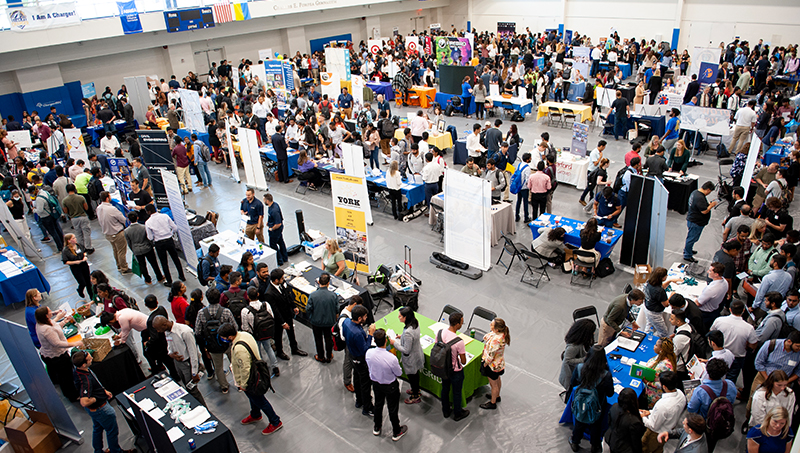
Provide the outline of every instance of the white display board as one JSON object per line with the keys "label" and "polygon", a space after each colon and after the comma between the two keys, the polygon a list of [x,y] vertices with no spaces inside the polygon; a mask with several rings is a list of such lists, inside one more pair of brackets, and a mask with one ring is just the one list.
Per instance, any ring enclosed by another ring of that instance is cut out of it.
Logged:
{"label": "white display board", "polygon": [[14,240],[18,249],[17,251],[23,254],[30,259],[34,256],[38,257],[41,261],[42,256],[37,247],[31,241],[29,231],[24,231],[22,227],[15,221],[8,207],[5,203],[0,203],[0,221]]}
{"label": "white display board", "polygon": [[129,102],[134,111],[134,117],[139,123],[142,127],[146,120],[147,107],[151,105],[149,88],[147,87],[148,81],[148,77],[143,75],[137,76],[125,77],[124,82],[127,89]]}
{"label": "white display board", "polygon": [[717,48],[694,47],[693,51],[691,54],[691,66],[689,75],[698,75],[700,70],[701,63],[705,62],[718,64],[720,60],[720,48],[716,47]]}
{"label": "white display board", "polygon": [[67,151],[70,157],[76,160],[81,159],[88,163],[88,152],[80,129],[75,128],[71,129],[64,129],[65,138]]}
{"label": "white display board", "polygon": [[225,131],[226,139],[229,156],[229,161],[231,164],[231,177],[238,183],[240,183],[240,179],[237,162],[234,149],[233,148],[232,134],[230,132],[230,128],[226,126]]}
{"label": "white display board", "polygon": [[608,89],[600,87],[595,88],[597,102],[599,106],[610,108],[613,102],[616,98],[616,91],[612,89]]}
{"label": "white display board", "polygon": [[187,268],[192,274],[196,273],[198,260],[190,227],[187,218],[184,204],[179,183],[177,177],[173,172],[163,169],[160,171],[162,180],[168,199],[171,212],[178,231],[178,236],[187,264]]}
{"label": "white display board", "polygon": [[415,52],[422,53],[422,49],[420,49],[419,36],[408,36],[405,38],[406,42],[406,48],[407,52],[411,53]]}
{"label": "white display board", "polygon": [[685,105],[682,106],[681,123],[681,129],[711,133],[723,136],[730,134],[730,110]]}
{"label": "white display board", "polygon": [[489,269],[491,265],[490,243],[491,229],[491,185],[486,179],[472,177],[457,170],[449,169],[445,171],[444,188],[444,236],[445,254],[452,259],[458,260],[485,271]]}
{"label": "white display board", "polygon": [[350,80],[349,62],[349,50],[342,48],[333,48],[329,47],[325,49],[325,63],[327,71],[339,76],[339,80]]}
{"label": "white display board", "polygon": [[351,78],[352,95],[354,100],[354,103],[359,106],[363,106],[364,102],[364,89],[366,86],[366,81],[362,76],[358,75],[352,75]]}
{"label": "white display board", "polygon": [[[749,137],[750,141],[750,147],[743,174],[742,181],[749,181],[754,173],[755,165],[758,159],[759,152],[761,147],[761,141],[754,133]],[[747,200],[750,184],[743,184],[744,192],[743,199]],[[761,207],[755,207],[756,210]]]}
{"label": "white display board", "polygon": [[321,91],[323,95],[328,95],[330,99],[334,100],[337,99],[341,91],[340,86],[340,74],[335,73],[331,72],[321,72],[320,75],[321,87]]}
{"label": "white display board", "polygon": [[[366,177],[362,147],[351,144],[342,142],[340,145],[342,152],[342,158],[344,170],[346,175],[361,178],[363,186],[363,190],[367,193]],[[371,207],[367,201],[367,205],[364,210],[367,223],[371,225],[373,222],[371,210]]]}
{"label": "white display board", "polygon": [[19,148],[28,149],[32,148],[33,144],[29,130],[21,130],[19,131],[8,131],[8,138],[12,141],[18,144]]}
{"label": "white display board", "polygon": [[574,47],[573,50],[573,71],[578,70],[581,75],[588,78],[589,76],[590,54],[592,49],[589,47]]}
{"label": "white display board", "polygon": [[204,118],[198,92],[191,90],[179,89],[180,100],[183,111],[183,116],[185,128],[193,132],[208,132],[204,123]]}
{"label": "white display board", "polygon": [[256,131],[242,128],[239,131],[240,156],[244,165],[247,182],[247,186],[261,190],[268,190],[265,174],[261,160]]}

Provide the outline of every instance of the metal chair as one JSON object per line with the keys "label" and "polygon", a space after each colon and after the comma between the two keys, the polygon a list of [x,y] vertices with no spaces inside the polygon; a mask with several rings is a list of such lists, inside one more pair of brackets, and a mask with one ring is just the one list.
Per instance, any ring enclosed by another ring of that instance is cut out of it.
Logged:
{"label": "metal chair", "polygon": [[459,309],[447,303],[443,308],[438,320],[439,321],[448,325],[449,325],[449,316],[454,313],[460,313],[463,317],[463,312]]}
{"label": "metal chair", "polygon": [[261,158],[262,162],[262,165],[267,181],[274,180],[274,172],[277,171],[278,165],[276,161],[271,160],[262,154]]}
{"label": "metal chair", "polygon": [[563,112],[563,122],[564,126],[568,126],[568,120],[571,120],[571,124],[575,125],[574,124],[576,121],[577,116],[574,110],[568,109],[564,109]]}
{"label": "metal chair", "polygon": [[[719,175],[722,180],[726,180],[731,179],[730,175],[730,171],[732,166],[734,162],[734,158],[722,158],[718,160]],[[723,166],[728,167],[723,169]]]}
{"label": "metal chair", "polygon": [[563,124],[563,115],[560,109],[556,107],[548,107],[548,125],[552,125],[553,121],[557,119],[557,124]]}
{"label": "metal chair", "polygon": [[[521,244],[516,244],[507,236],[503,233],[501,236],[504,242],[502,251],[500,256],[495,264],[501,264],[507,269],[505,273],[507,275],[513,262],[516,257],[523,261],[526,259],[520,250],[524,250],[527,248]],[[505,253],[511,254],[511,260],[507,265],[501,261]]]}
{"label": "metal chair", "polygon": [[308,192],[309,185],[308,181],[300,179],[301,172],[296,168],[291,168],[292,172],[298,177],[299,182],[294,192],[304,195]]}
{"label": "metal chair", "polygon": [[[467,331],[474,329],[476,332],[475,338],[483,338],[483,336],[487,334],[489,330],[485,330],[477,327],[473,327],[472,323],[476,316],[489,322],[490,323],[497,317],[496,313],[492,311],[480,306],[476,306],[473,311],[471,316],[467,327]],[[476,334],[481,334],[479,336]]]}
{"label": "metal chair", "polygon": [[377,314],[381,301],[387,300],[387,303],[392,304],[390,296],[389,279],[392,273],[388,267],[382,264],[378,268],[375,272],[367,278],[367,283],[364,287],[370,295],[374,303],[373,314]]}
{"label": "metal chair", "polygon": [[580,319],[593,317],[594,315],[597,327],[594,333],[594,338],[595,342],[598,340],[600,324],[600,321],[596,307],[592,306],[584,306],[586,307],[579,308],[573,311],[573,322],[574,322]]}
{"label": "metal chair", "polygon": [[[549,282],[551,280],[547,271],[548,259],[535,251],[530,251],[524,248],[521,252],[525,258],[530,258],[531,260],[525,260],[526,268],[521,277],[520,282],[525,283],[538,288],[541,281],[545,276]],[[532,277],[539,276],[534,283],[533,279],[525,280],[525,278],[529,271]],[[532,259],[538,260],[539,266],[535,267],[530,264]]]}
{"label": "metal chair", "polygon": [[592,282],[596,276],[597,258],[593,251],[574,249],[572,263],[573,268],[570,280],[570,285],[574,285],[588,277],[589,282],[588,287],[591,288]]}

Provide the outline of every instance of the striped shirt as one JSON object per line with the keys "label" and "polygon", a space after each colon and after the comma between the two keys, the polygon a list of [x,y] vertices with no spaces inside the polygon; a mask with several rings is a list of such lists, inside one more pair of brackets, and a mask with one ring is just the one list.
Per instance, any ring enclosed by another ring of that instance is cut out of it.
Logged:
{"label": "striped shirt", "polygon": [[785,340],[775,340],[774,350],[770,354],[769,349],[771,342],[765,342],[762,346],[757,355],[755,363],[756,370],[766,372],[769,376],[774,370],[781,369],[790,377],[796,373],[798,362],[800,362],[800,352],[795,352],[790,348],[789,352],[785,351],[784,346]]}

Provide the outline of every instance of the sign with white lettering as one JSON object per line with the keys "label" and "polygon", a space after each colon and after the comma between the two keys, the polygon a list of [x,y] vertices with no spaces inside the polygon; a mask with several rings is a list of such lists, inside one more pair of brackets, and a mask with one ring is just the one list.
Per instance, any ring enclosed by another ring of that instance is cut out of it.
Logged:
{"label": "sign with white lettering", "polygon": [[81,24],[81,17],[78,15],[76,2],[70,2],[68,3],[62,3],[38,6],[24,7],[11,7],[6,10],[10,24],[11,31],[34,31]]}

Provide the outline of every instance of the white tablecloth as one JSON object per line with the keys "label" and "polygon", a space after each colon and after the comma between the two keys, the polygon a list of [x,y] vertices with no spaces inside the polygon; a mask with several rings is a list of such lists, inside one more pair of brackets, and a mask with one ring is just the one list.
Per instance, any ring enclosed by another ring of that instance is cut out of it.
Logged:
{"label": "white tablecloth", "polygon": [[[585,157],[582,158],[572,154],[562,153],[558,157],[556,163],[557,174],[556,175],[558,182],[575,186],[578,189],[585,189],[587,182],[587,177],[589,162],[589,158]],[[533,157],[533,163],[532,167],[535,167],[539,160],[536,148],[534,148]]]}
{"label": "white tablecloth", "polygon": [[[497,245],[503,233],[510,235],[516,234],[516,224],[514,218],[514,207],[512,203],[500,203],[492,205],[491,210],[491,246]],[[444,196],[442,192],[430,199],[432,204],[444,209]],[[435,221],[434,209],[429,210],[429,224],[433,225]]]}
{"label": "white tablecloth", "polygon": [[[232,265],[234,272],[238,268],[242,255],[249,249],[258,249],[258,242],[245,237],[245,243],[243,247],[237,244],[238,233],[230,230],[224,230],[218,234],[200,241],[200,245],[204,256],[208,254],[208,250],[211,244],[216,243],[220,248],[220,254],[218,258],[220,265]],[[270,271],[274,269],[278,268],[276,252],[270,248],[266,244],[262,244],[262,248],[263,254],[259,257],[255,257],[254,262],[255,265],[262,262],[267,264]]]}
{"label": "white tablecloth", "polygon": [[[667,296],[670,297],[674,292],[682,295],[687,299],[696,300],[708,283],[702,278],[694,277],[698,285],[691,286],[681,283],[671,283],[667,289]],[[667,278],[678,278],[691,277],[684,273],[683,267],[686,263],[676,262],[668,269],[668,274]],[[672,311],[671,306],[667,306],[662,313],[666,324],[670,333],[674,332],[674,327],[670,324],[669,319]],[[646,324],[646,319],[643,307],[642,305],[637,316],[637,323],[642,331]],[[638,289],[642,289],[643,285]]]}

